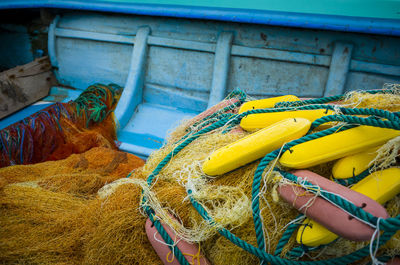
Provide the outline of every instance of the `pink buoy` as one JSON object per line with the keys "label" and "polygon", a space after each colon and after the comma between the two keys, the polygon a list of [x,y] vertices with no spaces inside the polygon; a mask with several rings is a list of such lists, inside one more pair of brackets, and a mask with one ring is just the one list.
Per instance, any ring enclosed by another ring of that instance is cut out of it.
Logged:
{"label": "pink buoy", "polygon": [[[147,219],[145,227],[146,233],[149,240],[155,251],[162,261],[164,265],[180,265],[179,261],[174,255],[171,250],[166,244],[149,218]],[[190,243],[184,240],[175,234],[169,226],[164,223],[161,223],[164,228],[173,241],[177,242],[177,246],[180,250],[189,264],[194,265],[211,265],[201,252],[199,245],[195,243]]]}
{"label": "pink buoy", "polygon": [[191,125],[213,114],[218,111],[235,103],[239,102],[239,100],[234,98],[230,99],[226,99],[222,101],[208,109],[191,119],[190,124]]}
{"label": "pink buoy", "polygon": [[396,257],[390,260],[385,264],[389,265],[400,265],[400,258]]}
{"label": "pink buoy", "polygon": [[[319,223],[334,233],[344,238],[355,241],[363,241],[370,240],[375,230],[370,226],[355,218],[348,213],[321,197],[308,192],[303,188],[299,186],[288,184],[284,184],[279,187],[279,193],[282,198],[308,217]],[[355,205],[363,209],[376,217],[388,218],[389,216],[384,207],[377,202],[362,194],[346,187],[331,181],[319,175],[307,170],[298,170],[291,173],[313,184],[318,186],[327,191],[338,195],[350,201]]]}

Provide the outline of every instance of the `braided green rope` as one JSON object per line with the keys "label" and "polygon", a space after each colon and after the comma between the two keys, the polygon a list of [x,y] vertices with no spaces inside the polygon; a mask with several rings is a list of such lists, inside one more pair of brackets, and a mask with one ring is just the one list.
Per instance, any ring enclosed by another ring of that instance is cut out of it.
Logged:
{"label": "braided green rope", "polygon": [[150,186],[153,181],[155,177],[169,161],[185,147],[193,141],[203,134],[207,133],[221,127],[225,125],[225,124],[229,119],[230,118],[225,118],[205,128],[200,131],[189,137],[179,145],[170,152],[157,166],[149,176],[147,180],[148,185]]}
{"label": "braided green rope", "polygon": [[[198,121],[191,126],[193,127],[197,127],[197,126],[205,121],[215,118],[224,113],[234,108],[239,106],[244,102],[245,98],[246,97],[241,96],[238,100],[238,102],[235,102],[230,105],[223,108],[208,116],[203,118],[202,120]],[[233,92],[231,97],[228,97],[229,99],[234,98],[235,92],[234,94]]]}
{"label": "braided green rope", "polygon": [[276,159],[280,153],[282,154],[289,149],[295,145],[335,133],[338,128],[334,127],[329,129],[312,134],[307,135],[300,138],[292,141],[288,143],[280,149],[278,149],[266,155],[261,161],[256,169],[253,181],[252,190],[252,201],[253,219],[255,227],[257,242],[260,249],[264,249],[265,246],[263,232],[262,223],[260,215],[260,207],[259,196],[262,174],[269,163]]}
{"label": "braided green rope", "polygon": [[[382,262],[387,262],[393,258],[394,257],[384,256],[380,256],[382,257],[378,257],[378,260]],[[374,263],[370,262],[366,265],[374,265],[372,264]]]}
{"label": "braided green rope", "polygon": [[[275,108],[283,107],[296,106],[308,105],[315,104],[322,104],[330,102],[342,100],[345,98],[346,94],[342,94],[340,95],[330,96],[326,97],[313,99],[296,101],[290,102],[279,102],[275,104]],[[376,94],[382,93],[383,94],[393,94],[395,90],[389,89],[379,89],[375,90],[372,90],[360,91],[361,93]]]}
{"label": "braided green rope", "polygon": [[288,101],[280,102],[276,103],[274,107],[276,108],[289,107],[293,107],[307,105],[318,104],[322,104],[343,99],[344,95],[335,95],[337,96],[333,96],[327,97],[314,99],[295,101],[291,101],[293,102]]}
{"label": "braided green rope", "polygon": [[376,119],[371,117],[365,118],[355,116],[343,115],[329,115],[320,118],[314,121],[310,129],[311,130],[315,128],[324,123],[329,122],[335,121],[346,122],[352,124],[363,125],[392,129],[396,129],[400,128],[400,120],[394,120],[396,121],[390,120],[384,120]]}
{"label": "braided green rope", "polygon": [[[356,108],[352,109],[350,108],[336,107],[332,105],[318,104],[316,105],[309,105],[294,107],[275,108],[257,109],[247,111],[240,114],[236,116],[232,123],[235,124],[239,124],[240,120],[245,117],[249,115],[256,114],[270,113],[290,111],[307,110],[314,110],[318,109],[333,110],[333,111],[337,110],[345,114],[354,115],[372,115],[384,118],[395,121],[400,121],[398,114],[383,110],[367,108]],[[321,120],[321,124],[329,121]],[[328,117],[333,115],[329,115],[321,118]],[[316,128],[317,126],[312,127]]]}
{"label": "braided green rope", "polygon": [[[288,242],[294,232],[301,224],[302,223],[298,223],[294,222],[288,226],[278,243],[275,250],[274,255],[277,256],[281,255],[282,252],[284,247]],[[300,219],[301,218],[305,216],[303,214],[299,214],[295,219],[296,220]]]}
{"label": "braided green rope", "polygon": [[[330,259],[317,261],[294,261],[285,259],[269,254],[262,250],[253,246],[245,241],[239,238],[226,229],[223,228],[217,231],[229,240],[236,245],[249,252],[253,254],[262,260],[269,262],[273,264],[284,265],[336,265],[347,264],[352,263],[361,259],[368,255],[369,255],[369,245],[362,248],[347,255],[337,258]],[[187,190],[191,202],[194,207],[205,220],[212,225],[216,222],[210,217],[205,209],[191,196],[192,192],[191,190]],[[391,231],[387,232],[385,231],[380,237],[379,241],[378,246],[384,245],[397,231]]]}
{"label": "braided green rope", "polygon": [[[211,125],[194,134],[193,136],[189,137],[165,157],[157,166],[149,176],[147,180],[148,185],[151,185],[155,177],[162,169],[172,158],[175,155],[181,150],[193,141],[203,134],[216,129],[224,125],[230,118],[224,118],[218,122]],[[154,220],[152,210],[146,205],[145,211],[153,223],[165,242],[170,246],[174,244],[174,241],[170,238],[168,234],[158,220]],[[179,248],[174,245],[173,247],[174,253],[177,257],[181,265],[189,265],[189,264],[179,249]],[[143,196],[141,204],[142,208],[147,199],[146,196]],[[130,176],[132,172],[127,175],[127,177],[131,177]]]}
{"label": "braided green rope", "polygon": [[[340,131],[352,128],[356,125],[331,128],[317,133],[310,134],[286,144],[281,150],[276,150],[266,155],[261,161],[256,170],[254,177],[252,191],[252,204],[253,216],[256,233],[258,248],[251,245],[236,236],[224,228],[218,230],[219,233],[238,246],[260,258],[260,260],[276,264],[346,264],[354,262],[361,259],[369,254],[369,246],[360,249],[348,255],[333,259],[317,261],[293,261],[277,257],[281,253],[284,246],[299,224],[293,224],[289,225],[278,244],[275,252],[275,256],[267,253],[263,250],[265,246],[262,224],[260,216],[259,193],[262,174],[268,164],[279,156],[279,152],[283,153],[295,145],[315,139]],[[290,107],[253,110],[237,115],[232,120],[232,115],[226,116],[219,115],[227,110],[223,110],[207,117],[201,121],[203,129],[195,133],[190,133],[184,136],[183,141],[161,161],[149,176],[147,182],[150,186],[155,177],[170,160],[176,154],[194,140],[203,134],[224,126],[229,121],[231,125],[238,124],[243,117],[252,114],[278,112],[284,111],[314,109],[326,109],[334,110],[334,106],[318,104],[338,100],[344,97],[342,95],[314,100],[302,101],[301,107],[296,102],[291,102],[288,106]],[[398,114],[394,114],[386,111],[371,109],[356,109],[338,108],[342,113],[354,115],[372,115],[378,117],[388,119],[386,120],[381,120],[371,117],[366,118],[344,115],[330,115],[323,119],[318,120],[313,123],[314,128],[325,122],[334,121],[342,121],[356,124],[395,129],[400,129],[400,124]],[[352,203],[336,195],[322,191],[325,197],[339,207],[350,212],[358,218],[374,226],[378,226],[385,232],[380,236],[378,247],[382,245],[390,239],[400,228],[400,215],[394,218],[380,219],[357,207]],[[212,225],[216,223],[208,214],[204,208],[192,197],[192,191],[188,189],[188,195],[193,206],[206,221]],[[299,178],[286,172],[281,172],[284,177],[292,181],[297,182]],[[297,256],[301,254],[299,249],[295,248],[289,254]],[[221,120],[207,126],[210,122],[206,122],[214,118]],[[160,224],[157,229],[161,234],[164,229]],[[373,91],[373,93],[388,93],[388,91]],[[303,105],[305,104],[316,104],[318,105]],[[312,188],[312,183],[305,183],[311,186]],[[145,196],[142,201],[145,202]]]}
{"label": "braided green rope", "polygon": [[155,226],[160,235],[164,241],[173,252],[175,257],[176,257],[181,265],[190,265],[188,261],[186,259],[183,254],[180,250],[176,245],[176,242],[172,239],[171,238],[167,232],[163,227],[159,221],[159,220],[154,217],[154,214],[152,210],[148,207],[146,207],[145,211],[153,225]]}
{"label": "braided green rope", "polygon": [[337,239],[332,242],[326,245],[322,245],[315,247],[309,247],[303,244],[298,247],[296,247],[292,249],[286,253],[286,257],[289,259],[297,259],[303,256],[311,251],[314,251],[319,250],[337,241]]}
{"label": "braided green rope", "polygon": [[359,174],[350,178],[344,179],[334,179],[334,181],[342,185],[347,186],[354,184],[360,181],[372,173],[370,171],[371,168],[368,168]]}
{"label": "braided green rope", "polygon": [[221,119],[230,119],[235,115],[231,113],[222,113],[224,114],[220,114],[215,120],[209,119],[206,120],[202,123],[197,126],[196,130],[192,130],[187,133],[177,141],[174,143],[177,144],[183,141],[183,140],[197,132],[198,132],[206,127],[211,124],[216,122]]}

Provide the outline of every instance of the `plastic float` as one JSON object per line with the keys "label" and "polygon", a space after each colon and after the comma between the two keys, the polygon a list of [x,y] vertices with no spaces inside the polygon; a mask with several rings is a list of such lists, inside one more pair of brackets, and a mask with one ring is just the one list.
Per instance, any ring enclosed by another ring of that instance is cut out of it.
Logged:
{"label": "plastic float", "polygon": [[282,198],[308,217],[329,228],[329,230],[345,238],[356,241],[361,241],[368,240],[372,237],[374,230],[364,223],[354,218],[347,213],[323,198],[306,192],[301,186],[303,181],[311,183],[316,189],[320,188],[327,192],[334,193],[370,213],[377,217],[384,218],[388,217],[386,210],[379,203],[368,197],[327,179],[307,170],[299,170],[292,173],[301,179],[299,185],[280,185],[279,189],[279,193]]}
{"label": "plastic float", "polygon": [[307,119],[312,122],[321,117],[334,114],[334,111],[326,109],[319,109],[315,110],[306,110],[288,111],[265,113],[255,114],[251,114],[245,117],[241,120],[240,125],[244,130],[249,131],[253,131],[259,129],[264,128],[271,125],[284,119],[296,117],[301,118]]}
{"label": "plastic float", "polygon": [[[151,244],[159,257],[162,261],[164,265],[180,265],[179,261],[178,261],[173,252],[165,242],[155,227],[154,223],[149,219],[147,219],[145,227],[147,236]],[[165,224],[161,224],[165,230],[182,253],[189,264],[202,265],[210,265],[209,261],[204,257],[198,244],[194,243],[190,243],[185,241],[177,236],[169,226]]]}
{"label": "plastic float", "polygon": [[302,118],[291,118],[289,119],[284,119],[276,123],[247,136],[239,140],[213,152],[206,160],[203,164],[203,170],[205,174],[213,176],[223,174],[260,158],[280,147],[287,142],[301,137],[305,135],[309,129],[311,124],[309,120]]}
{"label": "plastic float", "polygon": [[339,159],[334,163],[332,170],[332,174],[334,178],[339,179],[344,179],[353,177],[361,173],[369,168],[371,162],[377,155],[377,150],[381,147],[376,147],[369,150]]}
{"label": "plastic float", "polygon": [[358,126],[360,127],[353,128],[326,136],[297,145],[284,153],[280,159],[281,164],[287,167],[299,169],[311,167],[316,165],[335,160],[336,159],[355,154],[359,152],[365,151],[373,147],[381,145],[387,141],[400,135],[400,132],[397,130],[367,126]]}
{"label": "plastic float", "polygon": [[[400,193],[400,168],[390,168],[380,171],[374,172],[353,186],[352,186],[351,190],[358,192],[368,197],[382,205],[393,198]],[[315,247],[321,245],[325,245],[330,243],[339,236],[327,229],[328,225],[323,225],[313,220],[306,219],[297,233],[297,242],[309,246]],[[339,191],[335,191],[335,193],[342,195]],[[328,212],[328,207],[323,210]],[[332,223],[337,221],[332,219]]]}
{"label": "plastic float", "polygon": [[297,97],[293,95],[284,95],[286,96],[275,97],[257,100],[253,100],[245,103],[241,105],[238,112],[239,114],[245,112],[249,110],[259,109],[272,108],[274,107],[276,103],[283,102],[290,102],[297,101],[301,100]]}

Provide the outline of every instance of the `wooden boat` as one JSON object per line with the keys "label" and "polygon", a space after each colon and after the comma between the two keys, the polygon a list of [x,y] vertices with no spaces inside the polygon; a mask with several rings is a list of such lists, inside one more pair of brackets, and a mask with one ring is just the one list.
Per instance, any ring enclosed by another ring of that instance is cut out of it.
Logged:
{"label": "wooden boat", "polygon": [[[301,98],[315,98],[341,94],[356,89],[380,89],[386,83],[400,83],[400,17],[398,1],[370,1],[366,4],[353,0],[339,3],[325,0],[299,1],[293,0],[279,1],[220,1],[216,3],[193,1],[189,4],[183,1],[171,0],[165,1],[155,0],[145,4],[135,0],[97,0],[89,1],[39,0],[34,2],[26,0],[2,0],[0,4],[0,71],[28,63],[47,54],[58,84],[51,87],[49,95],[38,102],[0,120],[1,129],[50,105],[56,101],[66,102],[74,99],[86,88],[94,83],[114,83],[124,88],[115,112],[119,124],[118,135],[121,150],[146,158],[155,150],[162,146],[170,130],[185,118],[192,118],[220,101],[234,89],[241,89],[253,98],[262,98],[287,95],[295,95]],[[4,111],[5,102],[0,100],[0,111]]]}

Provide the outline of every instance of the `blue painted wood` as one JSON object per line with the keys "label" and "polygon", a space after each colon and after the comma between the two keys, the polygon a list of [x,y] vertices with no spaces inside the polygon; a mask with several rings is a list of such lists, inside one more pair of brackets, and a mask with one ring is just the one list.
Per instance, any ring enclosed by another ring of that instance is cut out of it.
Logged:
{"label": "blue painted wood", "polygon": [[213,66],[213,61],[214,55],[211,53],[206,53],[182,49],[174,49],[163,47],[153,47],[155,46],[149,48],[149,54],[146,69],[146,75],[145,79],[147,83],[158,84],[164,86],[175,87],[192,95],[199,96],[210,91]]}
{"label": "blue painted wood", "polygon": [[327,67],[303,64],[299,64],[274,60],[268,60],[238,56],[231,57],[231,67],[229,75],[229,92],[236,88],[242,89],[252,96],[258,98],[281,95],[292,94],[302,97],[322,97],[329,71]]}
{"label": "blue painted wood", "polygon": [[[56,36],[55,34],[56,28],[60,19],[60,17],[58,14],[49,26],[48,35],[48,54],[50,61],[52,65],[55,69],[58,69],[59,66],[57,57],[56,52]],[[57,79],[59,79],[58,75],[58,71],[54,71],[55,76],[56,74]]]}
{"label": "blue painted wood", "polygon": [[352,44],[347,44],[336,41],[334,50],[332,56],[329,74],[327,82],[325,89],[324,96],[331,96],[341,94],[344,92],[347,75],[349,70],[353,46]]}
{"label": "blue painted wood", "polygon": [[207,108],[207,102],[206,95],[204,95],[204,99],[200,97],[197,97],[189,95],[184,91],[177,89],[174,87],[169,87],[148,83],[145,86],[143,100],[144,98],[144,102],[155,104],[166,105],[166,106],[170,105],[180,109],[186,109],[195,112],[201,112]]}
{"label": "blue painted wood", "polygon": [[193,41],[174,39],[162,37],[157,37],[149,36],[148,41],[149,45],[165,47],[182,49],[198,51],[210,52],[214,52],[216,47],[216,45],[214,44],[197,41]]}
{"label": "blue painted wood", "polygon": [[225,96],[227,85],[228,74],[229,70],[231,49],[233,36],[232,32],[221,32],[219,35],[216,48],[214,62],[212,82],[210,94],[208,104],[208,108],[213,106],[222,100]]}
{"label": "blue painted wood", "polygon": [[355,71],[369,73],[379,74],[383,75],[400,76],[400,66],[396,65],[380,64],[356,60],[351,60],[350,66],[350,70]]}
{"label": "blue painted wood", "polygon": [[65,103],[76,99],[82,92],[81,90],[75,90],[67,88],[55,86],[50,89],[49,94],[48,96],[43,99],[43,101],[54,102],[63,102]]}
{"label": "blue painted wood", "polygon": [[31,115],[53,104],[53,102],[44,101],[40,101],[36,103],[28,106],[22,109],[17,112],[15,112],[11,115],[4,118],[0,119],[0,130]]}
{"label": "blue painted wood", "polygon": [[237,45],[233,45],[231,54],[233,55],[240,56],[256,58],[290,62],[295,63],[300,63],[313,65],[324,66],[329,66],[331,59],[329,55],[310,54],[301,52],[285,51],[280,50],[276,49],[254,48],[246,47]]}
{"label": "blue painted wood", "polygon": [[196,4],[191,1],[189,5],[187,1],[167,3],[163,1],[143,4],[142,1],[135,2],[117,1],[76,1],[54,0],[2,0],[0,4],[0,9],[23,8],[58,8],[86,10],[156,16],[179,17],[193,19],[215,20],[291,27],[366,33],[400,36],[400,27],[398,10],[399,6],[398,1],[376,1],[375,4],[365,5],[363,1],[346,1],[339,4],[333,1],[317,1],[313,3],[308,2],[294,1],[290,3],[286,1],[260,1],[255,1],[243,3],[242,1],[230,1],[219,3],[222,1],[200,1]]}
{"label": "blue painted wood", "polygon": [[372,74],[367,73],[363,72],[350,71],[348,74],[346,84],[345,91],[348,91],[355,90],[354,88],[361,90],[377,89],[381,89],[386,83],[392,83],[399,84],[400,82],[400,77],[398,76],[391,76]]}
{"label": "blue painted wood", "polygon": [[128,77],[122,94],[118,104],[115,110],[115,114],[117,119],[119,123],[122,128],[127,124],[129,120],[132,116],[135,111],[136,107],[142,102],[143,93],[144,75],[144,69],[145,59],[147,55],[147,38],[150,32],[150,27],[143,27],[138,30],[136,35],[135,42],[133,49],[130,68]]}
{"label": "blue painted wood", "polygon": [[117,35],[113,34],[102,33],[94,32],[81,31],[65,29],[56,29],[54,34],[58,37],[77,38],[75,39],[93,40],[98,41],[113,42],[125,44],[134,44],[134,40],[135,40],[134,36]]}
{"label": "blue painted wood", "polygon": [[164,140],[172,129],[179,125],[182,120],[191,118],[196,115],[196,112],[189,112],[188,110],[148,103],[143,103],[138,106],[137,110],[133,115],[127,125],[123,129],[118,132],[118,138],[122,143],[121,148],[126,151],[142,156],[147,156],[156,149],[162,146]]}
{"label": "blue painted wood", "polygon": [[[353,43],[354,47],[349,71],[373,73],[384,75],[385,82],[394,82],[398,74],[400,55],[400,44],[399,39],[389,37],[381,38],[365,35],[346,34],[288,29],[271,28],[255,25],[249,26],[237,24],[228,25],[215,22],[206,22],[155,18],[120,16],[109,16],[97,14],[66,14],[57,27],[64,29],[98,33],[113,37],[110,41],[114,42],[119,36],[130,37],[141,25],[148,25],[152,30],[152,34],[148,37],[149,55],[145,72],[145,82],[168,87],[175,87],[179,90],[187,91],[187,95],[203,98],[210,91],[212,80],[213,57],[219,32],[228,31],[234,32],[235,38],[233,39],[231,64],[238,68],[229,70],[228,92],[237,87],[245,89],[256,96],[271,95],[278,95],[282,93],[297,93],[301,96],[321,96],[321,88],[326,85],[333,48],[334,41],[339,38],[344,42]],[[128,73],[130,45],[114,43],[109,43],[105,40],[100,44],[95,41],[57,37],[60,46],[66,47],[61,42],[70,42],[68,49],[76,51],[61,56],[65,58],[88,57],[92,52],[87,52],[89,44],[93,54],[103,53],[102,58],[86,58],[83,63],[91,62],[83,72],[77,65],[63,63],[64,69],[62,80],[67,84],[83,89],[90,83],[87,77],[94,76],[124,85]],[[300,80],[299,75],[306,76],[308,80]],[[282,69],[283,74],[280,78],[278,69]],[[360,83],[357,88],[366,87]],[[101,49],[97,46],[108,46]],[[305,64],[299,67],[296,63]],[[252,58],[256,58],[253,63]],[[84,46],[81,50],[80,45]]]}
{"label": "blue painted wood", "polygon": [[32,47],[30,41],[30,37],[27,31],[27,28],[21,25],[3,24],[0,27],[0,68],[7,69],[15,67],[19,65],[26,64],[33,61],[34,57],[32,53]]}

